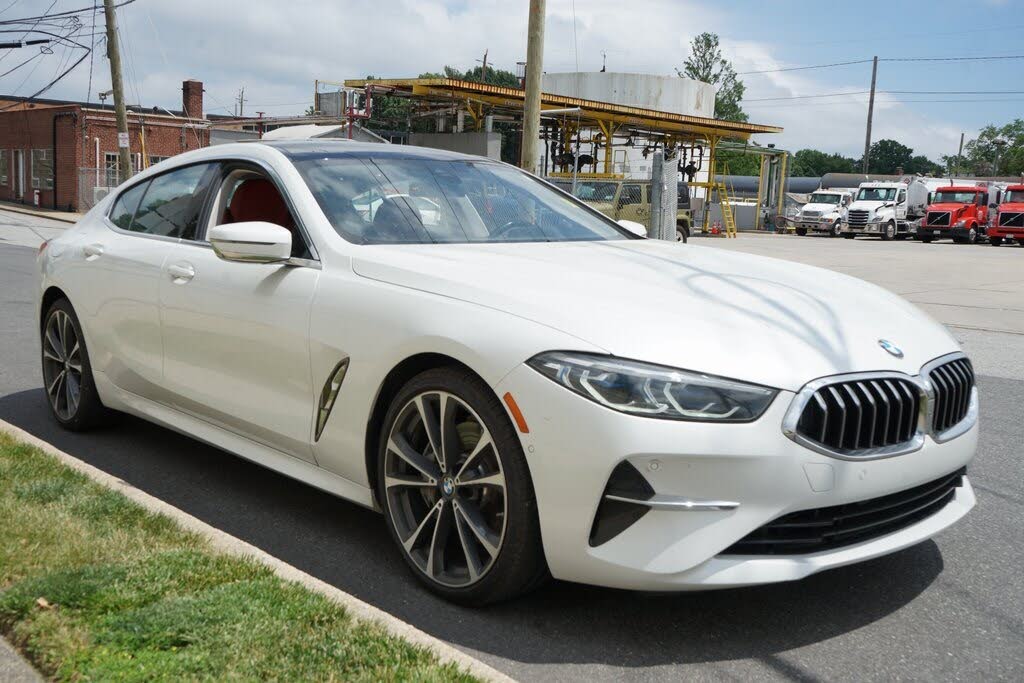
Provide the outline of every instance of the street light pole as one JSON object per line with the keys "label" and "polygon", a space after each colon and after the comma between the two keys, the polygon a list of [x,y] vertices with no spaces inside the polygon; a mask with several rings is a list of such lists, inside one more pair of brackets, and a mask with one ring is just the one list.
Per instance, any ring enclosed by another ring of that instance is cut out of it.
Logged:
{"label": "street light pole", "polygon": [[530,0],[529,11],[527,57],[525,80],[525,91],[521,167],[531,173],[536,171],[539,157],[541,94],[541,82],[543,71],[543,50],[545,11],[545,0]]}
{"label": "street light pole", "polygon": [[111,78],[115,109],[116,122],[118,133],[118,143],[120,174],[119,181],[123,182],[132,175],[127,115],[124,99],[120,54],[118,44],[114,0],[104,0],[104,8],[106,23],[107,51],[110,62]]}

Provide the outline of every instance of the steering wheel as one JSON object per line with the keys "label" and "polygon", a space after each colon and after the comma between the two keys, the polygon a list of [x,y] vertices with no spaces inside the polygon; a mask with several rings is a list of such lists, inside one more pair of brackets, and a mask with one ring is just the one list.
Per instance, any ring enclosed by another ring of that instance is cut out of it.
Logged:
{"label": "steering wheel", "polygon": [[492,238],[508,237],[519,231],[524,233],[528,237],[538,233],[539,229],[536,225],[525,223],[518,219],[514,219],[506,223],[491,234]]}

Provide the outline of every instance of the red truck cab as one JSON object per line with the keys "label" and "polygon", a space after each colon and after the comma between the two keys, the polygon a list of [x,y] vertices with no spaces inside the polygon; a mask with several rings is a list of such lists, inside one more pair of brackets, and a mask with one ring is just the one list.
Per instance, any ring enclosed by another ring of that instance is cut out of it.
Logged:
{"label": "red truck cab", "polygon": [[988,232],[989,241],[992,245],[999,246],[1006,239],[1015,239],[1019,245],[1024,246],[1024,184],[1007,186],[994,220]]}
{"label": "red truck cab", "polygon": [[988,189],[984,187],[966,186],[939,187],[934,193],[917,230],[917,238],[923,242],[930,242],[934,239],[951,238],[957,243],[974,243],[985,236],[988,222]]}

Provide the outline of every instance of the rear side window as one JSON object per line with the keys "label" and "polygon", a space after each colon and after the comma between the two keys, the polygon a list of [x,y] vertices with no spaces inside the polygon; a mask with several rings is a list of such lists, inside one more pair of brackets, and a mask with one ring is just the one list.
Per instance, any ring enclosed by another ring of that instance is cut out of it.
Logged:
{"label": "rear side window", "polygon": [[130,189],[122,193],[115,203],[112,211],[110,215],[110,220],[118,227],[124,230],[128,230],[143,195],[149,183],[145,182]]}
{"label": "rear side window", "polygon": [[[196,237],[201,212],[213,181],[217,175],[217,164],[201,164],[183,168],[158,176],[150,181],[129,225],[126,229],[133,232],[192,240]],[[130,191],[123,196],[127,208]],[[111,219],[121,227],[116,219]]]}
{"label": "rear side window", "polygon": [[640,204],[642,201],[641,185],[623,185],[619,203],[620,206],[635,204]]}

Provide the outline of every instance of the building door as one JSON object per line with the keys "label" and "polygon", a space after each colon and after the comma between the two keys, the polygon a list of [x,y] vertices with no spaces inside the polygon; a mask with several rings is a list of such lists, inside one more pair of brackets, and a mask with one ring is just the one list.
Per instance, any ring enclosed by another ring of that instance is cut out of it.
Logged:
{"label": "building door", "polygon": [[22,199],[24,196],[25,182],[25,173],[24,154],[23,150],[18,149],[14,151],[14,179],[15,199]]}

